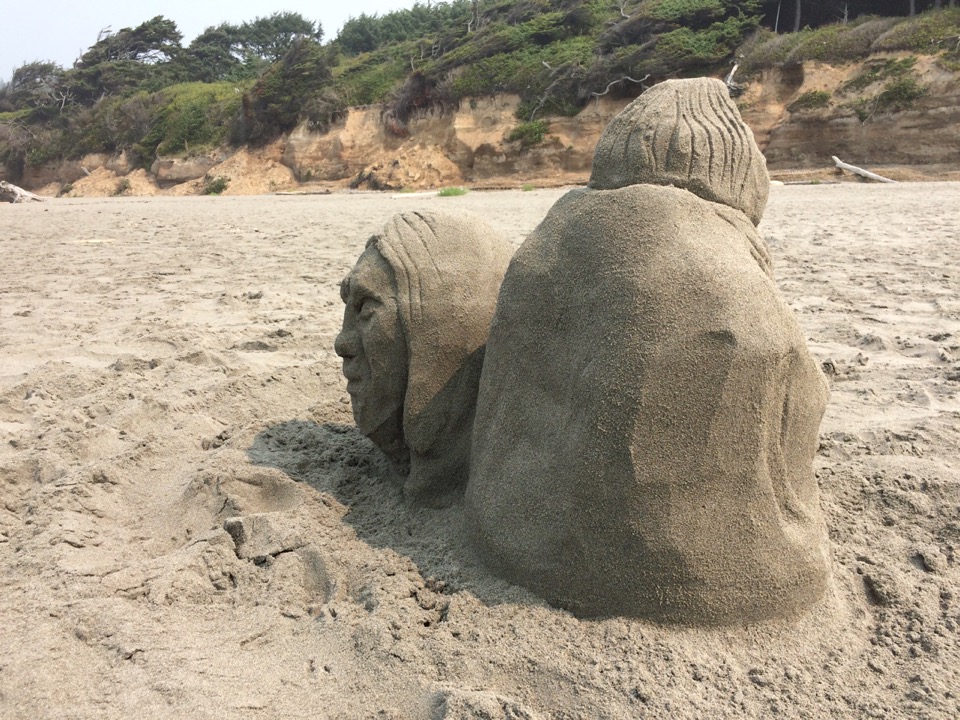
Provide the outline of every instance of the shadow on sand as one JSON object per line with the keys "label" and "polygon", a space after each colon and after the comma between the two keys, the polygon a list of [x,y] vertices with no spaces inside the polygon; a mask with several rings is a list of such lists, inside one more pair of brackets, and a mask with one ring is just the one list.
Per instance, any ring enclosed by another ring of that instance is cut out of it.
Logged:
{"label": "shadow on sand", "polygon": [[446,583],[450,591],[469,590],[488,606],[505,602],[543,603],[524,590],[499,579],[484,568],[468,546],[465,538],[462,497],[444,509],[412,508],[404,502],[400,482],[379,450],[353,426],[329,423],[321,424],[304,420],[291,420],[268,427],[257,435],[246,453],[253,464],[280,469],[293,480],[308,485],[318,492],[329,494],[349,509],[342,520],[354,529],[360,539],[377,548],[388,548],[412,560],[425,578],[435,578]]}

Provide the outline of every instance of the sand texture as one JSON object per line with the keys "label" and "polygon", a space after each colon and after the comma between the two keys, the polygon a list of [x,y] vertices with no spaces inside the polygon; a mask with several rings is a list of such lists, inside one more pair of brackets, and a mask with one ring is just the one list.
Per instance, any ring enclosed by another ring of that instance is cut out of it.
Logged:
{"label": "sand texture", "polygon": [[625,619],[579,620],[486,572],[466,549],[460,504],[441,510],[408,508],[379,451],[355,429],[333,342],[343,317],[338,285],[374,232],[397,211],[426,209],[475,211],[518,246],[563,191],[474,193],[458,198],[399,198],[369,194],[302,197],[136,198],[64,200],[0,207],[0,718],[649,718],[802,717],[952,718],[960,714],[960,579],[956,553],[960,540],[960,184],[884,185],[773,187],[761,230],[770,245],[776,281],[832,386],[815,464],[833,559],[833,581],[820,605],[799,621],[725,630],[679,629]]}

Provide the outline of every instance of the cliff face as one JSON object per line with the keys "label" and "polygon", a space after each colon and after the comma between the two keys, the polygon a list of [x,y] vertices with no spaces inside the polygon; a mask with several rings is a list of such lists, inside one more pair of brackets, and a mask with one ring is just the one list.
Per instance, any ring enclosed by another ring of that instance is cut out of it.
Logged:
{"label": "cliff face", "polygon": [[384,128],[378,107],[352,108],[344,125],[320,136],[302,127],[291,133],[282,159],[301,181],[353,182],[357,185],[374,188],[429,187],[465,183],[477,186],[514,186],[528,180],[552,184],[581,181],[589,174],[594,148],[606,123],[625,106],[626,101],[601,100],[590,104],[576,117],[550,119],[548,135],[542,143],[526,148],[518,141],[507,141],[507,136],[518,123],[515,114],[519,99],[513,95],[467,100],[459,110],[445,113],[428,112],[410,121],[406,135],[400,137]]}
{"label": "cliff face", "polygon": [[[873,165],[951,166],[960,170],[960,73],[946,71],[931,57],[920,57],[910,73],[926,91],[905,110],[885,113],[876,103],[876,96],[882,91],[884,79],[854,91],[847,85],[864,71],[862,64],[837,67],[819,63],[810,63],[765,71],[760,78],[751,84],[741,100],[743,117],[752,128],[772,170],[831,166],[830,156],[836,155],[851,162]],[[817,90],[830,95],[829,104],[822,108],[789,110],[791,104],[806,94]],[[898,59],[892,55],[885,59]]]}
{"label": "cliff face", "polygon": [[[343,122],[323,135],[303,126],[269,146],[184,159],[156,160],[149,174],[128,185],[127,193],[141,194],[150,182],[157,193],[197,194],[209,178],[229,177],[228,195],[293,189],[304,184],[329,188],[422,189],[464,184],[474,187],[516,187],[527,182],[542,186],[585,182],[589,176],[594,148],[605,126],[628,102],[602,98],[589,104],[574,118],[551,118],[544,142],[528,147],[506,139],[518,123],[516,95],[465,100],[459,110],[426,112],[398,132],[386,130],[379,107],[351,108]],[[893,170],[892,177],[960,179],[960,73],[944,70],[933,57],[919,57],[909,73],[925,91],[904,109],[884,108],[875,101],[889,77],[852,89],[848,83],[865,73],[864,65],[834,66],[814,63],[771,69],[749,83],[738,104],[766,157],[772,175],[786,177],[802,172],[829,175],[834,154],[851,163],[873,167],[912,166]],[[123,157],[89,156],[83,160],[31,169],[23,180],[24,187],[52,194],[59,192],[62,183],[74,183],[72,195],[115,194],[121,178],[133,170]],[[796,101],[819,90],[823,106],[802,109]],[[872,58],[873,66],[904,57]],[[84,175],[98,170],[98,182]]]}
{"label": "cliff face", "polygon": [[[588,177],[595,145],[608,121],[628,102],[599,99],[573,118],[551,118],[545,142],[528,148],[505,139],[516,125],[517,97],[505,96],[471,101],[455,112],[426,114],[410,122],[406,137],[398,137],[385,130],[378,108],[352,109],[344,125],[320,136],[301,127],[290,136],[282,159],[300,181],[353,182],[364,188],[423,188],[464,183],[479,187],[514,186],[529,181],[542,185],[582,182]],[[852,90],[846,85],[864,72],[864,65],[832,66],[815,62],[769,70],[751,82],[739,102],[774,175],[815,168],[830,172],[832,154],[865,165],[926,166],[942,173],[960,169],[960,74],[943,70],[933,57],[920,57],[910,73],[926,91],[906,109],[896,111],[870,110],[886,79]],[[820,91],[830,96],[826,106],[810,110],[790,106],[810,91]],[[857,109],[870,114],[866,119],[857,115]]]}

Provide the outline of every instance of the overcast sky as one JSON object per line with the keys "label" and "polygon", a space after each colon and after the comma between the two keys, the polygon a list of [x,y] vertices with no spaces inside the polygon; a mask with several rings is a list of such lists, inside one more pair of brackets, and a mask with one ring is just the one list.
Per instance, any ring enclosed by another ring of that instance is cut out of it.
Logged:
{"label": "overcast sky", "polygon": [[159,14],[175,21],[184,38],[184,46],[207,27],[226,21],[236,23],[284,11],[298,12],[307,19],[322,22],[325,40],[333,39],[342,25],[349,17],[362,14],[383,14],[395,9],[413,7],[414,0],[234,0],[228,2],[213,2],[198,0],[18,0],[4,4],[0,17],[0,79],[9,80],[14,69],[26,62],[37,60],[49,60],[68,67],[90,46],[95,43],[99,30],[108,27],[115,31],[125,27],[134,27]]}

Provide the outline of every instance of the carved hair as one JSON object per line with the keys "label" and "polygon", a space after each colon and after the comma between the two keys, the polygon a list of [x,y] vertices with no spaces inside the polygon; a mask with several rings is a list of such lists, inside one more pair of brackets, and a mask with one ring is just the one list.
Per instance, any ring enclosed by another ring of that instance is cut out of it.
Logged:
{"label": "carved hair", "polygon": [[726,205],[744,213],[755,225],[759,223],[768,197],[769,181],[764,158],[723,83],[708,77],[688,80],[672,80],[661,83],[648,90],[612,120],[599,140],[595,153],[590,188],[608,190],[639,184],[672,185],[689,191],[704,199]]}

